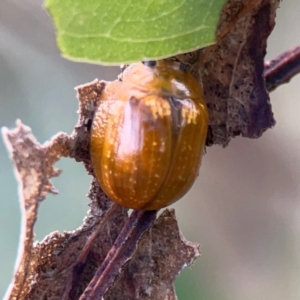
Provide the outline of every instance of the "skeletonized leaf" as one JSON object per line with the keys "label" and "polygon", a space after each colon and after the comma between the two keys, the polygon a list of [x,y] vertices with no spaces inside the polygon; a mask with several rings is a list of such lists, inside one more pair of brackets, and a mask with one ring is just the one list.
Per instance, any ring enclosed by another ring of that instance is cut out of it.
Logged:
{"label": "skeletonized leaf", "polygon": [[[91,117],[99,102],[105,82],[96,81],[78,88],[79,106],[79,120],[72,135],[60,134],[44,145],[40,145],[32,136],[29,128],[19,123],[16,129],[9,131],[5,129],[4,134],[15,165],[17,175],[20,179],[20,191],[24,198],[21,202],[23,214],[23,230],[25,234],[20,244],[20,255],[15,277],[11,288],[6,295],[6,299],[13,300],[59,299],[63,300],[80,298],[108,254],[115,246],[115,242],[128,218],[126,209],[112,203],[103,192],[94,178],[89,195],[91,200],[90,207],[87,217],[79,228],[71,232],[60,233],[54,232],[45,237],[43,241],[33,244],[34,228],[34,223],[37,217],[39,201],[43,200],[48,192],[55,192],[48,178],[60,174],[57,170],[53,169],[53,164],[62,156],[69,156],[84,163],[88,172],[93,173],[89,158],[89,133],[85,130],[84,119]],[[153,295],[170,295],[169,299],[176,299],[172,285],[175,277],[183,267],[190,264],[199,255],[198,246],[184,240],[181,236],[173,213],[166,211],[154,224],[152,229],[148,233],[144,234],[140,243],[134,245],[133,251],[127,251],[126,247],[133,248],[131,243],[122,250],[123,256],[122,262],[116,261],[117,274],[133,266],[124,264],[134,258],[133,264],[136,271],[142,273],[145,266],[141,256],[145,251],[145,245],[152,245],[153,260],[160,268],[153,270],[152,283],[147,285],[147,289],[153,289]],[[118,278],[116,285],[120,287],[129,283],[128,278]],[[119,291],[110,286],[107,293],[114,293]],[[169,256],[170,263],[166,264],[165,255]],[[173,243],[172,249],[167,248]],[[163,274],[167,275],[162,279]]]}
{"label": "skeletonized leaf", "polygon": [[32,281],[35,279],[36,269],[40,266],[36,258],[36,252],[33,246],[34,232],[34,224],[37,218],[39,203],[45,199],[47,193],[57,193],[49,179],[60,174],[59,170],[54,168],[53,165],[61,156],[67,156],[69,152],[69,137],[62,133],[57,135],[49,142],[44,145],[40,145],[31,133],[30,128],[22,124],[21,121],[17,121],[17,127],[11,131],[6,128],[1,129],[6,145],[10,152],[14,164],[15,172],[19,185],[19,190],[20,204],[22,212],[22,229],[16,266],[16,270],[14,279],[7,293],[8,299],[25,299],[29,292]]}

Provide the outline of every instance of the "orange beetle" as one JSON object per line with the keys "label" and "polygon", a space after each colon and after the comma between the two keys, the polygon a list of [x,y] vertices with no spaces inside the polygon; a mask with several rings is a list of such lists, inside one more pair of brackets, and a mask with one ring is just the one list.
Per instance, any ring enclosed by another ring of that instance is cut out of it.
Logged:
{"label": "orange beetle", "polygon": [[95,114],[91,134],[90,150],[92,163],[96,176],[102,189],[112,200],[121,205],[128,208],[144,210],[157,210],[169,205],[182,197],[190,188],[194,182],[197,175],[203,152],[208,126],[208,113],[200,87],[190,73],[181,70],[177,62],[169,61],[158,61],[152,65],[140,63],[130,65],[124,72],[121,80],[108,83],[101,97],[101,102]]}

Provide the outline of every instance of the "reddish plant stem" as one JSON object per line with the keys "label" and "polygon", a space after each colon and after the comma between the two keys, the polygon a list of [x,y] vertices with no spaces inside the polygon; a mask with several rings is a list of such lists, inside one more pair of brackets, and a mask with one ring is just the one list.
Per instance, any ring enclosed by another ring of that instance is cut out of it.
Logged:
{"label": "reddish plant stem", "polygon": [[273,60],[265,62],[265,68],[264,73],[266,84],[266,88],[269,92],[274,90],[279,86],[290,81],[292,77],[299,73],[300,73],[300,46],[298,46],[293,49],[285,52]]}
{"label": "reddish plant stem", "polygon": [[99,234],[103,229],[103,228],[107,223],[109,219],[115,213],[118,208],[117,204],[113,203],[110,208],[106,212],[97,226],[94,232],[90,235],[85,244],[76,262],[73,267],[72,278],[68,281],[63,297],[62,295],[62,300],[72,299],[73,289],[77,286],[73,284],[75,283],[78,278],[77,274],[79,273],[80,274],[79,270],[81,270],[84,266],[86,262],[87,257],[92,247],[95,240]]}
{"label": "reddish plant stem", "polygon": [[125,264],[131,257],[136,247],[138,240],[145,231],[150,228],[156,217],[156,211],[136,211],[138,210],[132,212],[132,213],[105,259],[96,272],[93,278],[81,296],[79,300],[100,300],[104,295],[112,284]]}

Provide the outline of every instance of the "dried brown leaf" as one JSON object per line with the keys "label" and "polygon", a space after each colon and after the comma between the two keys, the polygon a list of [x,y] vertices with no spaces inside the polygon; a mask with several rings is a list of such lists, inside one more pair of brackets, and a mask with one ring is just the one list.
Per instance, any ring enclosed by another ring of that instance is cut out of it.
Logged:
{"label": "dried brown leaf", "polygon": [[[94,178],[89,195],[92,201],[88,215],[81,227],[73,231],[62,234],[55,232],[51,233],[41,242],[33,244],[34,228],[38,210],[38,203],[43,200],[48,192],[55,192],[48,178],[59,175],[59,171],[53,168],[53,164],[62,156],[69,156],[84,163],[88,172],[94,174],[89,158],[89,132],[85,130],[85,120],[92,118],[94,111],[99,103],[101,93],[106,83],[96,80],[78,88],[79,106],[79,120],[71,137],[61,133],[44,145],[40,145],[30,133],[30,129],[19,122],[17,128],[10,131],[6,129],[3,131],[7,145],[11,152],[13,161],[16,167],[16,173],[20,180],[20,189],[23,196],[21,204],[24,212],[24,231],[26,231],[26,238],[21,241],[20,245],[23,255],[19,264],[11,290],[7,294],[7,299],[13,300],[34,299],[79,299],[109,252],[112,248],[124,225],[128,221],[127,210],[111,202],[105,195]],[[176,250],[180,251],[175,258],[175,245],[167,255],[180,263],[165,270],[160,274],[166,274],[165,283],[155,273],[151,285],[157,295],[169,295],[169,299],[176,299],[172,284],[175,277],[184,265],[188,265],[198,254],[197,249],[191,252],[189,242],[187,248],[182,243]],[[172,244],[168,240],[179,236],[177,223],[170,221],[158,226],[161,222],[162,216],[155,224],[151,242],[153,248],[156,244],[162,256],[156,255],[155,262],[159,265],[161,259],[161,264],[165,263],[164,248],[167,244]],[[123,257],[120,262],[116,261],[117,275],[124,268],[124,264],[131,258],[133,252],[138,253],[145,250],[143,243],[136,247],[136,243],[128,245],[124,242]],[[118,278],[118,285],[113,285],[118,292],[118,287],[129,283],[128,278],[124,278],[125,284]],[[135,261],[134,265],[137,271],[139,270],[139,261]],[[144,244],[151,238],[143,236]],[[165,241],[165,246],[159,246]],[[131,236],[124,239],[131,240]],[[141,268],[145,268],[141,261]],[[183,261],[179,260],[181,254]]]}
{"label": "dried brown leaf", "polygon": [[92,169],[89,163],[89,137],[84,128],[83,120],[92,113],[96,106],[98,97],[102,90],[104,84],[97,82],[86,87],[80,100],[80,119],[71,138],[65,134],[59,134],[42,146],[33,137],[29,128],[18,122],[18,127],[11,131],[4,129],[3,134],[15,165],[16,174],[19,179],[23,222],[23,229],[26,234],[21,241],[16,274],[11,290],[7,292],[7,299],[78,299],[82,292],[88,284],[97,268],[101,263],[112,246],[127,218],[127,210],[116,205],[112,206],[112,202],[106,197],[95,180],[92,183],[89,195],[92,201],[88,215],[81,227],[74,231],[62,234],[54,232],[47,236],[42,242],[33,244],[34,226],[37,216],[38,203],[44,199],[48,192],[56,192],[48,178],[59,175],[59,171],[53,168],[53,164],[62,156],[73,156],[76,160],[84,162],[88,170]]}
{"label": "dried brown leaf", "polygon": [[265,130],[275,125],[268,94],[265,88],[263,73],[264,69],[264,59],[266,51],[266,41],[275,24],[275,15],[279,0],[260,0],[244,1],[230,0],[222,11],[218,33],[218,41],[216,45],[206,51],[204,62],[204,66],[200,71],[204,88],[205,97],[210,113],[210,126],[213,143],[227,145],[231,137],[241,135],[245,137],[254,138],[260,137]]}
{"label": "dried brown leaf", "polygon": [[239,135],[250,138],[259,138],[265,130],[274,126],[275,122],[271,108],[269,96],[266,90],[264,79],[264,59],[266,52],[267,39],[274,27],[276,10],[279,4],[279,0],[252,0],[248,1],[238,0],[228,0],[221,13],[217,34],[217,43],[204,49],[185,55],[179,55],[177,59],[192,65],[191,70],[198,81],[202,83],[205,98],[209,111],[210,119],[209,132],[206,145],[218,144],[226,146],[231,138]]}

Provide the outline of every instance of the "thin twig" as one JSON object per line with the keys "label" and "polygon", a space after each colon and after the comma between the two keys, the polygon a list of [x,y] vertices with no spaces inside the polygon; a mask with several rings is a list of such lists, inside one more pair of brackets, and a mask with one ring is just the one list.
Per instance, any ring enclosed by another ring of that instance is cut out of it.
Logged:
{"label": "thin twig", "polygon": [[293,49],[285,52],[273,60],[269,61],[265,63],[265,69],[264,74],[266,83],[266,87],[269,92],[274,90],[279,86],[290,81],[292,77],[299,73],[300,73],[300,46],[298,46]]}
{"label": "thin twig", "polygon": [[76,262],[73,267],[72,278],[73,276],[72,280],[69,280],[69,283],[65,290],[62,300],[69,299],[71,294],[72,296],[73,290],[71,290],[77,287],[72,284],[77,281],[76,280],[78,276],[81,272],[83,267],[85,266],[86,260],[91,248],[92,247],[95,240],[103,228],[104,225],[106,225],[110,217],[115,213],[118,208],[117,204],[113,203],[112,205],[104,215],[101,219],[94,232],[90,235],[85,244]]}
{"label": "thin twig", "polygon": [[96,272],[93,278],[81,296],[79,300],[97,300],[102,298],[117,276],[122,268],[134,252],[137,243],[142,234],[148,229],[149,229],[156,216],[156,211],[133,211],[131,215],[111,249],[103,262]]}

